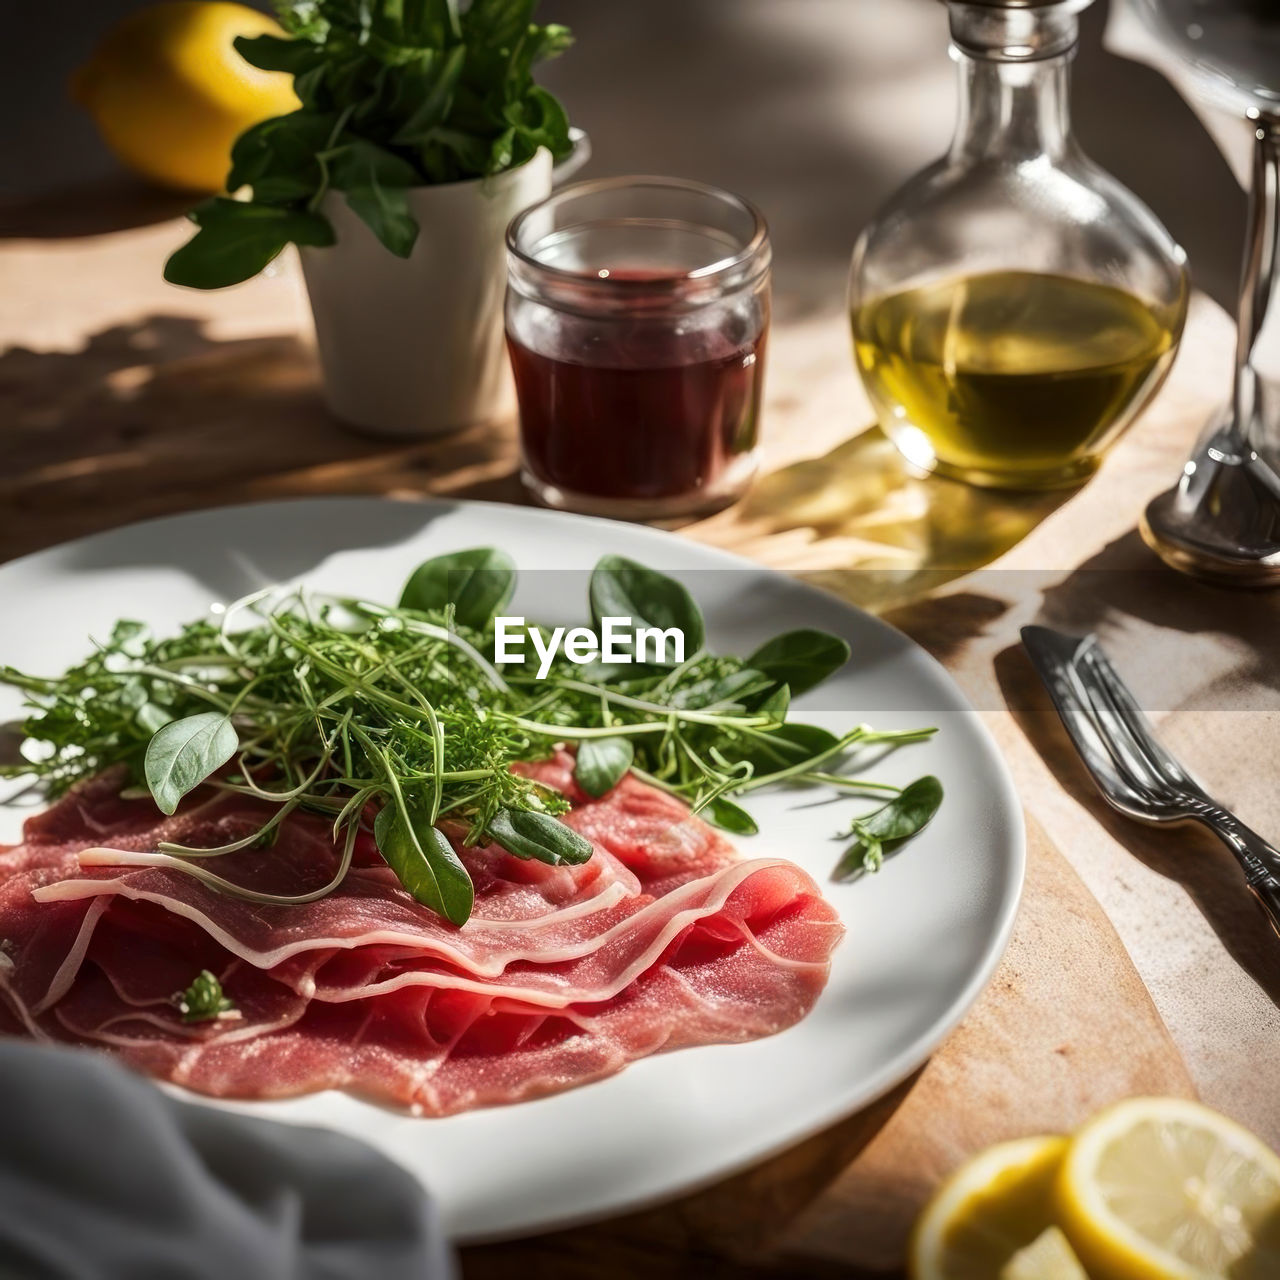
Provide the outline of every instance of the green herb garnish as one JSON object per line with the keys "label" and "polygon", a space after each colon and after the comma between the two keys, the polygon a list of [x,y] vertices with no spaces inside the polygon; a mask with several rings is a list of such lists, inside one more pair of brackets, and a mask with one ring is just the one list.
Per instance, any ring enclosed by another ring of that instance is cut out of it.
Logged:
{"label": "green herb garnish", "polygon": [[912,783],[880,807],[853,820],[849,832],[854,839],[839,861],[833,875],[836,881],[849,881],[879,870],[885,858],[898,851],[906,841],[924,829],[936,813],[943,799],[942,785],[936,777],[928,774]]}
{"label": "green herb garnish", "polygon": [[195,1023],[218,1020],[236,1012],[234,1003],[224,994],[220,981],[213,973],[206,969],[200,972],[185,991],[174,996],[173,1001],[184,1023]]}
{"label": "green herb garnish", "polygon": [[408,258],[419,233],[406,198],[410,188],[493,175],[523,164],[544,146],[559,160],[571,151],[567,117],[558,100],[532,80],[533,65],[560,54],[572,41],[565,26],[533,24],[535,0],[350,0],[279,0],[276,7],[287,36],[238,37],[235,49],[255,68],[292,73],[300,109],[249,128],[233,145],[227,192],[251,191],[251,200],[214,197],[192,211],[198,234],[170,257],[164,272],[170,282],[200,288],[218,288],[255,276],[289,243],[324,247],[334,243],[333,229],[319,206],[329,190],[338,191],[392,254]]}
{"label": "green herb garnish", "polygon": [[[339,886],[349,868],[359,830],[370,827],[385,860],[412,897],[458,926],[472,913],[473,885],[453,841],[496,843],[516,856],[558,865],[589,859],[592,845],[557,819],[570,807],[564,794],[511,771],[512,764],[546,757],[562,741],[578,747],[574,778],[588,795],[604,795],[629,769],[731,832],[751,835],[757,827],[740,798],[769,783],[819,783],[855,793],[895,792],[895,787],[841,775],[839,760],[855,746],[920,742],[932,729],[879,732],[862,725],[839,737],[817,726],[785,722],[792,687],[809,688],[849,657],[843,640],[816,632],[791,632],[764,646],[749,660],[706,651],[702,613],[683,584],[629,560],[605,556],[590,577],[589,604],[594,618],[632,616],[635,626],[680,627],[686,638],[686,658],[610,667],[574,664],[561,651],[539,679],[536,658],[496,665],[493,616],[511,599],[516,571],[504,553],[484,547],[437,557],[414,571],[397,606],[270,588],[227,606],[218,622],[195,621],[169,637],[154,637],[138,623],[123,620],[88,659],[56,678],[41,678],[0,667],[0,680],[27,693],[26,760],[0,767],[0,776],[36,775],[51,796],[111,766],[123,766],[169,814],[199,785],[261,799],[274,808],[258,830],[216,849],[161,843],[163,863],[223,892],[278,906],[315,900]],[[248,850],[268,858],[281,825],[295,810],[328,817],[341,858],[329,884],[296,897],[250,891],[209,870],[219,856]],[[923,825],[918,785],[853,825],[861,843],[880,849]]]}

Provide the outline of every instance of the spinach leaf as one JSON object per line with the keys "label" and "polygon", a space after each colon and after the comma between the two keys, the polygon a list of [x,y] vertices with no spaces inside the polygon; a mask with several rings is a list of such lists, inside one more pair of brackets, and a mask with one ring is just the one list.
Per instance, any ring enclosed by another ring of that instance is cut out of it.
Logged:
{"label": "spinach leaf", "polygon": [[761,714],[767,715],[781,726],[784,722],[790,706],[791,692],[789,684],[783,683],[776,688],[757,708]]}
{"label": "spinach leaf", "polygon": [[392,253],[401,258],[409,258],[418,234],[418,224],[409,212],[407,188],[417,184],[418,176],[412,165],[384,148],[357,138],[334,149],[329,155],[330,179],[333,186],[344,192],[348,204]]}
{"label": "spinach leaf", "polygon": [[153,799],[164,814],[173,814],[183,796],[203,782],[234,755],[239,744],[236,731],[229,718],[220,711],[208,711],[172,721],[155,733],[147,746],[144,759],[144,774]]}
{"label": "spinach leaf", "polygon": [[168,282],[196,288],[218,288],[241,282],[257,274],[291,242],[303,245],[325,246],[335,242],[329,221],[317,214],[298,209],[215,197],[197,207],[190,216],[200,229],[192,240],[174,252],[166,263],[164,277]]}
{"label": "spinach leaf", "polygon": [[256,203],[282,203],[308,199],[324,179],[317,153],[326,150],[338,124],[338,115],[331,113],[316,113],[299,110],[288,114],[268,119],[242,133],[232,147],[227,189],[232,192],[251,186]]}
{"label": "spinach leaf", "polygon": [[584,739],[578,746],[574,772],[575,781],[590,796],[599,797],[611,790],[621,779],[631,765],[634,757],[634,748],[630,737]]}
{"label": "spinach leaf", "polygon": [[792,696],[798,696],[821,682],[849,660],[851,647],[842,638],[819,630],[806,628],[788,632],[773,638],[760,647],[748,660],[749,664],[781,683],[789,684]]}
{"label": "spinach leaf", "polygon": [[[446,55],[439,55],[433,50],[425,50],[418,64],[416,101],[405,120],[398,128],[391,142],[400,145],[425,144],[432,140],[433,131],[442,127],[451,109],[455,92],[466,60],[466,49],[459,44]],[[411,72],[405,71],[406,81],[410,83]]]}
{"label": "spinach leaf", "polygon": [[617,692],[646,692],[651,686],[650,682],[668,674],[667,668],[647,663],[627,663],[623,664],[607,663],[597,659],[583,664],[578,669],[578,679],[591,683],[613,686]]}
{"label": "spinach leaf", "polygon": [[418,901],[458,926],[464,925],[471,913],[475,893],[469,874],[446,837],[412,808],[402,809],[398,803],[388,802],[378,813],[374,823],[375,840],[382,855],[406,890]]}
{"label": "spinach leaf", "polygon": [[696,709],[722,704],[726,706],[741,705],[746,698],[770,688],[773,682],[759,672],[747,667],[722,677],[701,680],[676,692],[671,698],[671,705],[683,708]]}
{"label": "spinach leaf", "polygon": [[421,564],[408,579],[401,596],[400,607],[426,612],[442,610],[453,603],[457,624],[482,631],[510,599],[514,590],[516,575],[514,563],[506,553],[495,548],[472,548],[435,557]]}
{"label": "spinach leaf", "polygon": [[880,807],[852,821],[850,832],[854,839],[837,864],[832,877],[837,881],[852,881],[864,874],[878,871],[886,858],[899,850],[905,842],[925,828],[935,815],[943,799],[943,789],[939,780],[931,775],[926,775],[907,786],[896,796]]}
{"label": "spinach leaf", "polygon": [[236,51],[251,65],[262,70],[284,72],[297,75],[309,70],[322,61],[323,55],[317,45],[305,40],[285,38],[268,34],[254,36],[237,36],[233,42]]}
{"label": "spinach leaf", "polygon": [[[594,626],[599,631],[603,617],[631,617],[633,628],[679,629],[683,634],[686,660],[703,647],[704,627],[702,614],[686,587],[666,575],[618,555],[605,555],[597,564],[592,573],[589,586],[589,598]],[[651,642],[646,649],[646,657],[654,662],[654,649]],[[661,665],[675,666],[675,659],[665,658]]]}
{"label": "spinach leaf", "polygon": [[753,764],[757,776],[772,773],[818,756],[835,746],[837,739],[835,735],[823,728],[798,722],[789,722],[772,729],[757,732],[749,737],[741,738],[721,748],[722,753],[732,764],[745,760]]}
{"label": "spinach leaf", "polygon": [[487,829],[489,838],[517,857],[527,860],[531,859],[554,865],[583,863],[593,855],[592,844],[578,833],[553,817],[535,810],[501,809],[490,821]]}
{"label": "spinach leaf", "polygon": [[721,795],[711,802],[703,811],[713,824],[734,834],[745,835],[754,835],[759,831],[755,821],[745,809]]}

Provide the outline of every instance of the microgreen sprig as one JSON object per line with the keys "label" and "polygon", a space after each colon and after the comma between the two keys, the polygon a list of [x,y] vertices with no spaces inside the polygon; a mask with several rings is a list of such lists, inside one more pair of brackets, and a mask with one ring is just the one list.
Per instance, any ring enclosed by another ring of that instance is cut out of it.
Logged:
{"label": "microgreen sprig", "polygon": [[[342,884],[361,831],[369,831],[406,891],[456,926],[465,923],[473,907],[473,884],[454,844],[496,843],[518,857],[571,865],[591,857],[592,845],[558,818],[570,808],[565,795],[515,771],[511,765],[546,757],[561,742],[576,744],[575,780],[592,797],[606,793],[629,769],[731,832],[751,834],[755,821],[735,800],[769,784],[820,784],[854,794],[894,793],[897,788],[840,774],[837,763],[850,751],[871,745],[898,746],[928,738],[933,729],[882,732],[863,724],[843,735],[787,719],[791,689],[815,686],[848,660],[848,646],[837,637],[809,630],[784,633],[746,659],[708,652],[701,612],[682,583],[619,556],[604,557],[590,578],[589,603],[595,622],[624,610],[638,624],[679,628],[693,650],[679,662],[590,670],[559,655],[543,679],[531,663],[496,663],[493,618],[512,596],[516,570],[504,553],[482,547],[435,558],[414,571],[397,606],[273,587],[227,605],[217,623],[201,620],[158,638],[137,623],[123,620],[85,661],[53,679],[0,668],[0,680],[24,691],[28,702],[26,761],[0,767],[0,776],[33,773],[52,796],[111,766],[123,765],[131,783],[144,780],[160,810],[172,814],[197,786],[248,796],[274,808],[255,832],[212,849],[165,842],[153,852],[102,851],[85,857],[176,869],[221,892],[280,906],[314,901]],[[211,869],[219,857],[256,851],[265,859],[280,828],[298,810],[330,821],[339,862],[326,884],[292,896],[252,890]],[[878,827],[915,795],[910,788],[878,818],[868,817],[853,834],[892,842],[898,834]]]}

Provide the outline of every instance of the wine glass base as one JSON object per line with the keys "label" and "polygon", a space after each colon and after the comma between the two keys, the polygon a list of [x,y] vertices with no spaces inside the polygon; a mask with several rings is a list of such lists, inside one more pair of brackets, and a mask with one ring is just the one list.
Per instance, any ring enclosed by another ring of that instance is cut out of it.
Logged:
{"label": "wine glass base", "polygon": [[1280,544],[1266,544],[1254,547],[1243,547],[1225,542],[1215,543],[1201,531],[1193,532],[1180,525],[1170,514],[1177,498],[1177,490],[1170,490],[1154,499],[1143,514],[1139,527],[1144,542],[1169,566],[1192,577],[1222,585],[1263,588],[1280,586]]}
{"label": "wine glass base", "polygon": [[1172,567],[1191,576],[1227,585],[1262,588],[1280,586],[1280,477],[1268,463],[1238,441],[1231,425],[1212,427],[1200,441],[1178,485],[1153,499],[1140,519],[1140,533],[1147,545]]}

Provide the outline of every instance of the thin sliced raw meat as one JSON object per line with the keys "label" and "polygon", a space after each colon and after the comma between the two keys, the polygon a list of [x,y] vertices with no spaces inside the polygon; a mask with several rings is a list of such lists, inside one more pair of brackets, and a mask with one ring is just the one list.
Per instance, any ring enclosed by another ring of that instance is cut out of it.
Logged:
{"label": "thin sliced raw meat", "polygon": [[[261,801],[210,791],[190,799],[176,817],[159,822],[149,802],[119,799],[119,777],[95,780],[28,825],[24,844],[0,856],[0,992],[6,1020],[40,1037],[103,1045],[143,1070],[216,1096],[272,1097],[335,1086],[434,1115],[530,1097],[596,1079],[656,1050],[771,1035],[803,1017],[824,985],[840,926],[807,874],[780,860],[739,861],[731,845],[673,798],[629,776],[599,800],[584,796],[572,782],[572,756],[561,753],[521,770],[566,794],[575,806],[565,819],[593,842],[594,856],[579,868],[552,868],[493,849],[459,849],[476,885],[476,912],[461,930],[439,919],[404,892],[364,837],[354,866],[336,892],[310,905],[266,906],[221,893],[168,866],[129,866],[166,840],[209,849],[252,833],[272,810]],[[294,894],[327,881],[338,865],[327,823],[297,813],[284,823],[273,846],[217,857],[216,874],[256,890]],[[205,967],[219,976],[236,1006],[234,1017],[183,1024],[171,997]]]}

